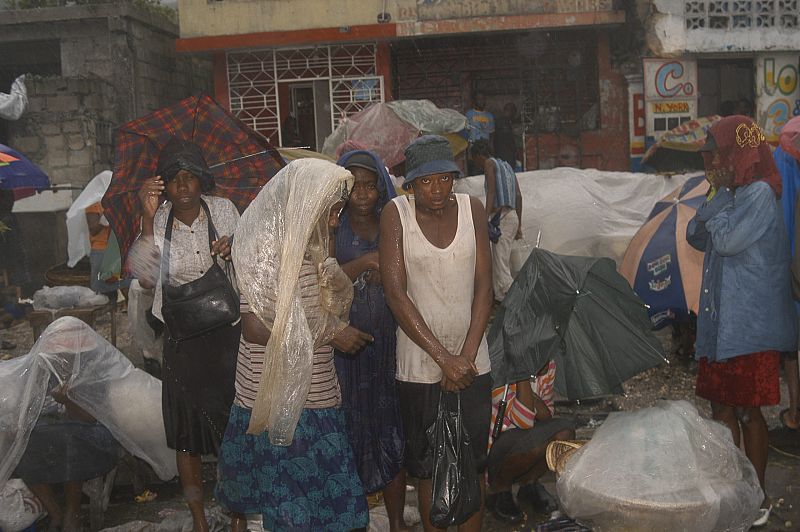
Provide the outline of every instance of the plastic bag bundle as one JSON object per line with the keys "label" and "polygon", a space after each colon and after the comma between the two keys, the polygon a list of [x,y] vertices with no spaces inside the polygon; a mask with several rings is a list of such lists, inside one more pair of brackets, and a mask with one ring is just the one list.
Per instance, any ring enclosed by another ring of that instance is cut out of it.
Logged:
{"label": "plastic bag bundle", "polygon": [[12,83],[10,93],[6,93],[0,92],[0,118],[8,120],[17,120],[21,117],[28,105],[28,101],[27,90],[25,84],[25,74],[16,78]]}
{"label": "plastic bag bundle", "polygon": [[597,532],[613,530],[643,531],[670,530],[700,531],[747,530],[757,516],[763,496],[754,468],[743,453],[735,446],[729,429],[719,423],[702,418],[693,405],[685,401],[662,402],[655,407],[632,412],[612,413],[594,435],[592,439],[570,458],[557,482],[558,495],[566,513]]}
{"label": "plastic bag bundle", "polygon": [[62,309],[103,305],[107,304],[109,301],[108,297],[96,293],[89,288],[81,286],[57,286],[53,287],[44,287],[34,293],[33,298],[33,306],[35,310],[47,310],[56,311]]}
{"label": "plastic bag bundle", "polygon": [[161,480],[169,480],[177,474],[174,451],[167,447],[161,408],[161,382],[133,366],[127,358],[84,322],[72,317],[64,317],[55,321],[45,330],[28,355],[0,363],[0,486],[8,479],[25,451],[31,432],[39,417],[46,397],[56,388],[66,384],[68,397],[106,427],[126,450],[149,463]]}
{"label": "plastic bag bundle", "polygon": [[[271,443],[278,445],[290,445],[310,388],[314,349],[329,341],[346,322],[349,304],[339,308],[326,308],[325,301],[330,305],[348,297],[352,300],[352,284],[348,282],[343,287],[335,280],[340,277],[336,263],[328,260],[328,221],[330,207],[346,198],[353,179],[351,172],[330,162],[314,159],[300,159],[292,162],[275,175],[243,213],[235,233],[232,256],[240,289],[254,313],[272,333],[266,347],[264,366],[248,432],[260,433],[267,429]],[[321,292],[325,295],[316,309],[308,312],[302,306],[299,283],[299,274],[304,258],[310,259],[318,268]]]}
{"label": "plastic bag bundle", "polygon": [[0,530],[8,532],[19,532],[26,529],[46,513],[43,504],[35,497],[22,480],[18,479],[12,479],[5,483],[0,489],[0,526]]}

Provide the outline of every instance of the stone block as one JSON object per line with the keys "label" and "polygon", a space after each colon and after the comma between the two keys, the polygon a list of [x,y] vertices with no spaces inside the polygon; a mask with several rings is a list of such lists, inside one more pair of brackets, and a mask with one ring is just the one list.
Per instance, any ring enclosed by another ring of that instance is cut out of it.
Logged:
{"label": "stone block", "polygon": [[64,138],[60,133],[58,134],[45,136],[44,140],[46,149],[48,152],[53,151],[64,151],[65,149]]}
{"label": "stone block", "polygon": [[66,144],[69,149],[73,152],[83,150],[86,146],[86,140],[81,133],[73,133],[65,135]]}
{"label": "stone block", "polygon": [[85,148],[80,150],[70,150],[69,152],[68,161],[70,166],[85,166],[93,164],[93,153],[89,148]]}
{"label": "stone block", "polygon": [[79,102],[78,98],[76,95],[66,94],[55,96],[47,97],[47,109],[51,112],[63,112],[78,110]]}
{"label": "stone block", "polygon": [[82,186],[88,183],[93,177],[97,173],[93,171],[93,164],[79,165],[71,165],[70,166],[61,170],[61,174],[66,181],[77,186]]}
{"label": "stone block", "polygon": [[45,97],[29,97],[28,105],[26,111],[27,113],[31,113],[40,112],[44,110],[45,104]]}
{"label": "stone block", "polygon": [[17,137],[13,139],[13,147],[20,152],[26,155],[32,154],[39,151],[42,144],[39,137],[29,136]]}
{"label": "stone block", "polygon": [[44,160],[44,165],[52,168],[63,167],[68,165],[68,161],[67,154],[65,150],[47,150]]}
{"label": "stone block", "polygon": [[49,136],[54,135],[58,135],[61,133],[61,129],[60,124],[47,123],[41,125],[41,130],[42,134]]}
{"label": "stone block", "polygon": [[78,133],[82,131],[82,123],[78,120],[72,120],[70,121],[66,121],[61,124],[61,129],[63,133]]}
{"label": "stone block", "polygon": [[62,184],[66,184],[71,183],[70,176],[68,175],[69,171],[69,168],[64,166],[60,167],[52,167],[45,165],[44,169],[50,179],[52,185]]}

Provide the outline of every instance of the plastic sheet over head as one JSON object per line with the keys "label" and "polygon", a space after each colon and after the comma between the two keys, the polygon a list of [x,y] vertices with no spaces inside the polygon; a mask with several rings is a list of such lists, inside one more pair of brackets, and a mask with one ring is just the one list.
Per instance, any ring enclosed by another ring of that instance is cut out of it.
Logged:
{"label": "plastic sheet over head", "polygon": [[[112,175],[111,170],[105,170],[96,175],[87,185],[77,198],[72,203],[66,214],[66,221],[68,237],[68,260],[67,264],[71,269],[82,257],[90,255],[91,249],[89,228],[85,213],[86,208],[101,201],[111,181]],[[100,221],[103,226],[108,226],[108,222],[103,215]]]}
{"label": "plastic sheet over head", "polygon": [[127,358],[84,322],[72,317],[63,317],[53,322],[44,332],[28,354],[8,361],[0,362],[0,486],[10,477],[26,448],[31,432],[39,417],[45,399],[53,390],[66,384],[68,397],[106,427],[127,451],[149,463],[161,480],[169,480],[177,474],[174,451],[167,447],[161,408],[161,382],[133,366]]}
{"label": "plastic sheet over head", "polygon": [[631,412],[612,413],[587,444],[570,457],[557,483],[558,496],[566,513],[597,532],[618,530],[637,531],[670,530],[701,531],[748,530],[757,515],[763,496],[754,468],[744,454],[735,446],[729,429],[721,424],[701,417],[694,406],[685,401],[661,402],[657,407]]}
{"label": "plastic sheet over head", "polygon": [[[331,206],[346,198],[353,181],[352,173],[325,160],[301,159],[290,163],[271,179],[242,215],[234,237],[232,256],[241,292],[248,301],[253,312],[272,333],[266,347],[264,366],[248,432],[260,433],[267,429],[271,443],[278,445],[290,445],[310,387],[314,349],[329,342],[335,333],[345,325],[352,295],[352,282],[342,280],[343,273],[336,262],[328,256],[328,223]],[[321,305],[315,309],[305,309],[301,303],[299,276],[304,257],[311,260],[317,268],[321,293]]]}

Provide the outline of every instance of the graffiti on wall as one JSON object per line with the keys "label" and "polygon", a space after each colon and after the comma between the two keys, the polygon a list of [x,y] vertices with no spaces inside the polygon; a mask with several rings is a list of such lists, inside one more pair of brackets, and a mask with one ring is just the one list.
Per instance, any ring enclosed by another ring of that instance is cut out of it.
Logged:
{"label": "graffiti on wall", "polygon": [[777,142],[781,129],[792,117],[800,115],[800,80],[798,74],[798,62],[799,56],[795,54],[764,54],[757,59],[757,121],[764,131],[768,141]]}

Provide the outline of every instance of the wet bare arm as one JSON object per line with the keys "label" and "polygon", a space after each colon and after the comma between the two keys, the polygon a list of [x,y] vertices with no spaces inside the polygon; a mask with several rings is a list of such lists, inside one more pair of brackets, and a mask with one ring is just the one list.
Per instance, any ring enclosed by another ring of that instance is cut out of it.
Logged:
{"label": "wet bare arm", "polygon": [[248,342],[266,346],[270,337],[270,332],[264,324],[251,312],[241,312],[242,332],[242,337]]}
{"label": "wet bare arm", "polygon": [[372,251],[341,265],[342,269],[353,282],[364,272],[368,270],[379,270],[379,253],[376,251]]}
{"label": "wet bare arm", "polygon": [[474,363],[479,347],[484,336],[491,312],[493,296],[492,285],[492,268],[487,225],[482,221],[486,219],[486,213],[482,204],[476,197],[470,197],[473,221],[475,229],[476,249],[476,256],[474,290],[474,296],[471,311],[471,321],[461,353]]}
{"label": "wet bare arm", "polygon": [[453,382],[461,389],[470,384],[475,372],[472,361],[458,356],[454,356],[442,345],[429,328],[416,307],[407,294],[407,279],[404,260],[402,227],[397,207],[392,201],[382,211],[380,226],[379,252],[381,257],[380,266],[381,277],[384,281],[384,290],[388,306],[402,330],[440,366],[446,378]]}
{"label": "wet bare arm", "polygon": [[516,383],[516,388],[517,394],[515,398],[535,414],[536,421],[544,421],[552,418],[552,414],[548,406],[539,395],[533,392],[530,378]]}

